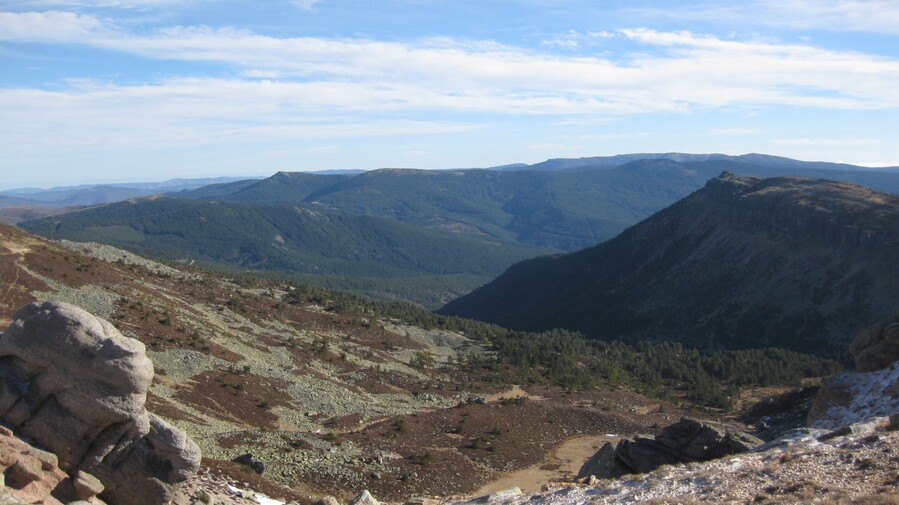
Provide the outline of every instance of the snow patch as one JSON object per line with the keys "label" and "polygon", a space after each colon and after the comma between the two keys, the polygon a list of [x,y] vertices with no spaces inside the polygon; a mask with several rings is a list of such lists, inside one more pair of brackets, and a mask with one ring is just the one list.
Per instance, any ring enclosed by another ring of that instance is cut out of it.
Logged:
{"label": "snow patch", "polygon": [[818,428],[833,429],[866,421],[872,417],[885,416],[899,411],[899,360],[890,367],[879,371],[864,373],[850,372],[838,375],[833,378],[852,398],[849,404],[845,406],[832,406],[819,418],[812,422],[811,427]]}

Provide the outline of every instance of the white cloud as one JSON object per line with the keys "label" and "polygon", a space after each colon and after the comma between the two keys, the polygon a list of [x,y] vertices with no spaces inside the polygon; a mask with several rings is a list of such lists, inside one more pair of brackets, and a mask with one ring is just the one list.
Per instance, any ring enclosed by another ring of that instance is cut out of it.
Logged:
{"label": "white cloud", "polygon": [[20,14],[4,12],[0,12],[0,41],[4,40],[22,42],[69,42],[89,39],[94,36],[96,31],[101,28],[102,23],[95,17],[60,11],[50,11],[46,12],[29,12]]}
{"label": "white cloud", "polygon": [[557,47],[567,49],[577,49],[585,47],[595,46],[602,40],[616,37],[616,33],[607,31],[602,31],[582,33],[575,30],[570,30],[563,34],[541,41],[540,45],[544,47]]}
{"label": "white cloud", "polygon": [[[0,13],[0,41],[82,44],[150,59],[219,63],[231,70],[226,78],[173,78],[135,86],[91,81],[70,81],[56,91],[0,88],[0,152],[24,156],[37,139],[52,138],[62,148],[126,146],[207,145],[299,139],[329,139],[355,136],[467,132],[503,116],[550,115],[554,125],[596,125],[618,115],[657,113],[676,114],[694,110],[742,110],[777,105],[826,109],[891,110],[899,109],[899,59],[826,49],[807,44],[785,44],[762,40],[728,39],[685,31],[667,32],[639,28],[585,34],[572,31],[569,38],[579,44],[613,38],[631,50],[607,57],[587,56],[521,48],[493,42],[434,38],[405,41],[308,37],[277,38],[239,29],[198,26],[171,27],[142,35],[130,34],[104,18],[65,12]],[[867,146],[868,139],[782,139],[778,145],[807,146]],[[754,130],[736,129],[710,131],[708,135],[747,135]],[[619,140],[613,136],[575,139],[575,142]],[[564,142],[554,146],[561,151],[581,148]]]}
{"label": "white cloud", "polygon": [[[184,25],[162,29],[150,35],[131,35],[96,17],[56,11],[0,14],[0,38],[15,41],[83,44],[153,59],[216,62],[231,65],[244,80],[278,79],[283,82],[267,85],[279,89],[302,88],[304,109],[336,108],[348,111],[477,111],[513,114],[594,115],[658,112],[677,113],[697,108],[778,105],[840,109],[878,109],[899,107],[899,60],[851,52],[822,49],[806,44],[783,44],[753,40],[730,40],[685,31],[665,32],[640,28],[590,34],[568,33],[572,40],[615,37],[624,38],[643,52],[623,53],[611,58],[550,54],[484,41],[460,41],[444,37],[403,42],[305,37],[277,38],[239,29]],[[170,91],[171,84],[147,88]],[[232,88],[249,85],[235,79]],[[134,93],[141,89],[122,88]]]}
{"label": "white cloud", "polygon": [[801,30],[853,31],[890,34],[899,34],[899,2],[892,0],[757,0],[742,2],[701,2],[670,8],[635,8],[630,10],[631,14],[651,18],[660,18],[684,21],[710,21],[720,24],[731,24],[745,30],[760,26]]}
{"label": "white cloud", "polygon": [[[0,125],[0,151],[19,154],[37,139],[53,138],[57,149],[96,147],[207,145],[221,142],[240,143],[268,142],[281,140],[462,132],[480,128],[477,123],[398,119],[362,119],[356,114],[346,114],[349,108],[355,113],[368,102],[371,111],[377,107],[362,93],[355,93],[337,83],[327,84],[282,83],[265,81],[250,82],[208,79],[178,79],[151,86],[119,86],[85,82],[73,83],[73,88],[63,93],[24,89],[0,89],[0,110],[4,110],[4,120]],[[343,103],[346,95],[355,96],[351,103]]]}
{"label": "white cloud", "polygon": [[167,6],[175,6],[201,2],[210,2],[216,0],[13,0],[5,7],[23,10],[52,9],[75,8],[99,8],[103,9],[110,8],[128,9]]}
{"label": "white cloud", "polygon": [[[792,44],[731,40],[685,32],[663,32],[644,29],[621,30],[617,35],[648,51],[621,56],[618,60],[577,56],[562,57],[485,41],[459,41],[443,38],[391,43],[367,39],[275,38],[243,30],[195,26],[166,28],[150,36],[127,35],[93,17],[66,13],[0,14],[0,33],[10,40],[81,43],[155,59],[221,62],[235,67],[237,77],[225,79],[172,79],[136,87],[74,81],[70,88],[57,94],[26,90],[0,90],[6,124],[53,125],[54,136],[85,144],[87,131],[104,130],[105,142],[136,142],[143,122],[168,131],[164,139],[254,136],[261,132],[286,138],[295,135],[336,135],[344,122],[331,119],[338,114],[359,123],[397,116],[412,120],[461,112],[512,115],[553,115],[568,121],[637,113],[680,113],[694,109],[780,105],[841,109],[893,109],[899,106],[899,60]],[[197,123],[214,124],[208,134],[191,131]],[[448,128],[448,124],[427,121],[426,131]],[[116,134],[117,127],[134,134],[134,138]],[[316,116],[329,117],[319,127]]]}
{"label": "white cloud", "polygon": [[[545,114],[575,114],[663,112],[681,112],[694,107],[785,105],[848,109],[899,108],[899,60],[843,51],[826,50],[807,45],[731,40],[688,32],[663,32],[645,29],[620,29],[620,35],[650,52],[619,55],[618,59],[576,56],[563,57],[489,42],[458,41],[444,38],[401,42],[386,42],[366,39],[274,38],[243,30],[197,26],[166,28],[150,36],[119,35],[113,27],[100,27],[96,18],[62,13],[6,14],[0,22],[8,39],[59,41],[87,44],[160,60],[211,61],[234,65],[245,78],[275,78],[349,87],[358,94],[341,97],[347,102],[366,108],[398,107],[498,111]],[[361,103],[363,99],[379,100],[377,105]]]}
{"label": "white cloud", "polygon": [[731,104],[770,104],[845,109],[899,108],[899,89],[889,83],[899,81],[899,60],[873,56],[855,52],[826,50],[807,45],[725,40],[716,37],[695,35],[689,32],[661,32],[643,29],[633,29],[620,32],[637,42],[667,49],[667,54],[647,56],[636,61],[639,67],[650,68],[662,78],[676,78],[688,86],[682,87],[679,94],[684,100],[710,106],[721,106]]}
{"label": "white cloud", "polygon": [[579,43],[576,39],[570,38],[556,38],[552,39],[548,39],[541,42],[541,46],[546,47],[556,47],[568,49],[576,49],[580,47]]}
{"label": "white cloud", "polygon": [[862,31],[899,34],[899,3],[894,0],[792,0],[787,2],[771,0],[759,2],[760,7],[770,12],[770,17],[766,17],[768,22],[776,26],[789,26],[805,29],[824,29],[842,31]]}

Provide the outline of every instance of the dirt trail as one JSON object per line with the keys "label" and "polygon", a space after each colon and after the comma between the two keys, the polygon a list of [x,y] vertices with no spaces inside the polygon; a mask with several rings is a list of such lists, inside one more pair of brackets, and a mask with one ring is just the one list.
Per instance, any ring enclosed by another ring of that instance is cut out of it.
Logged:
{"label": "dirt trail", "polygon": [[525,492],[539,491],[544,484],[554,481],[572,479],[586,460],[591,456],[606,442],[616,442],[620,437],[613,434],[594,434],[592,435],[583,435],[567,438],[549,452],[540,463],[521,470],[502,474],[479,489],[474,495],[482,496],[506,489],[518,487]]}
{"label": "dirt trail", "polygon": [[530,400],[543,400],[544,398],[538,395],[534,395],[530,394],[517,385],[513,385],[508,389],[504,391],[488,395],[485,398],[487,402],[494,402],[506,399],[512,399],[520,397],[524,397]]}

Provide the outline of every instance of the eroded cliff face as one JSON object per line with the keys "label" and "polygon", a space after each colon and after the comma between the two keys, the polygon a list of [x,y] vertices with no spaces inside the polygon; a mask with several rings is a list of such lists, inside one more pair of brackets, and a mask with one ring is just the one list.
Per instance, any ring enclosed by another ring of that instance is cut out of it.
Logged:
{"label": "eroded cliff face", "polygon": [[675,340],[708,348],[779,346],[815,353],[836,355],[844,352],[851,336],[893,313],[899,301],[899,198],[849,184],[792,177],[765,179],[734,176],[726,172],[692,195],[629,229],[609,242],[569,255],[538,259],[517,264],[493,282],[447,305],[442,312],[477,318],[519,329],[538,330],[564,328],[581,331],[596,338],[632,340],[648,339]]}
{"label": "eroded cliff face", "polygon": [[756,234],[764,234],[767,238],[796,244],[803,247],[816,246],[829,249],[859,258],[871,258],[880,257],[897,247],[895,243],[899,227],[895,220],[899,199],[893,195],[878,193],[858,185],[794,177],[767,179],[739,177],[726,173],[709,182],[703,191],[693,196],[700,197],[721,210],[725,219],[734,229]]}

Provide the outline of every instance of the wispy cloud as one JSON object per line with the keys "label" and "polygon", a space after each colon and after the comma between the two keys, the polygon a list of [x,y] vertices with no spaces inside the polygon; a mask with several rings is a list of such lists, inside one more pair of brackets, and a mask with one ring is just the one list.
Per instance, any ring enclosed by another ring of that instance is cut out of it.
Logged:
{"label": "wispy cloud", "polygon": [[[139,85],[83,79],[52,83],[52,89],[0,88],[0,152],[24,154],[38,139],[53,138],[61,148],[234,143],[284,139],[331,139],[359,136],[469,132],[500,118],[547,116],[552,125],[597,125],[613,117],[642,114],[680,114],[692,111],[762,109],[771,106],[832,110],[893,111],[899,108],[899,59],[823,48],[806,42],[786,44],[768,40],[723,37],[692,32],[634,28],[608,32],[568,32],[548,47],[523,48],[487,40],[436,38],[385,41],[366,38],[274,37],[243,29],[200,26],[174,26],[136,34],[102,15],[52,11],[40,12],[0,12],[0,41],[81,45],[159,61],[213,62],[227,70],[214,77],[178,77],[152,80]],[[777,146],[864,146],[867,139],[821,139],[782,139]],[[561,52],[555,48],[613,41],[617,52],[584,57],[585,52]],[[601,135],[532,148],[575,151],[588,141],[612,141],[618,137]],[[734,128],[708,131],[707,135],[749,135],[754,129]],[[153,0],[109,1],[103,5],[137,6]],[[300,8],[316,9],[316,2],[294,2]],[[848,8],[849,2],[824,2],[834,7]]]}
{"label": "wispy cloud", "polygon": [[58,11],[34,12],[18,13],[0,12],[0,41],[33,42],[42,42],[47,43],[76,41],[86,39],[92,39],[102,27],[101,21],[94,17],[75,13]]}
{"label": "wispy cloud", "polygon": [[801,30],[853,31],[892,34],[899,34],[899,2],[891,0],[756,0],[743,2],[697,2],[672,8],[633,8],[631,12],[646,18],[662,18],[683,21],[713,21],[719,24],[729,23],[744,30],[762,26]]}
{"label": "wispy cloud", "polygon": [[556,47],[568,49],[578,49],[587,46],[594,46],[604,39],[614,38],[617,33],[606,31],[588,32],[584,33],[574,30],[570,30],[566,33],[545,39],[539,44],[543,47]]}
{"label": "wispy cloud", "polygon": [[625,114],[651,112],[681,112],[697,107],[783,105],[849,109],[899,108],[899,60],[845,51],[835,51],[807,45],[735,40],[685,32],[665,32],[646,29],[627,29],[617,32],[643,51],[619,54],[614,58],[573,56],[565,57],[495,43],[436,38],[404,42],[303,37],[279,38],[231,28],[215,29],[202,26],[170,27],[148,36],[127,35],[91,16],[52,12],[48,13],[2,14],[0,32],[7,39],[85,44],[153,59],[220,62],[234,66],[247,78],[273,78],[301,81],[316,91],[311,95],[324,99],[321,106],[334,106],[327,89],[341,89],[341,103],[366,109],[406,109],[506,111],[515,114]]}
{"label": "wispy cloud", "polygon": [[[119,86],[82,82],[64,93],[21,89],[0,91],[0,109],[4,110],[4,120],[0,126],[0,145],[14,152],[17,145],[27,145],[40,138],[54,138],[57,146],[66,147],[157,145],[189,145],[231,142],[247,143],[302,138],[307,139],[407,134],[450,133],[478,129],[477,123],[430,120],[361,118],[356,115],[342,114],[339,108],[330,109],[322,104],[340,102],[344,91],[338,84],[331,87],[298,83],[248,82],[206,79],[179,79],[153,86]],[[366,102],[363,97],[356,97],[359,104]]]}
{"label": "wispy cloud", "polygon": [[89,8],[109,9],[107,8],[124,9],[144,8],[157,7],[166,7],[196,3],[205,2],[211,2],[217,0],[9,0],[4,7],[21,10],[54,9]]}

